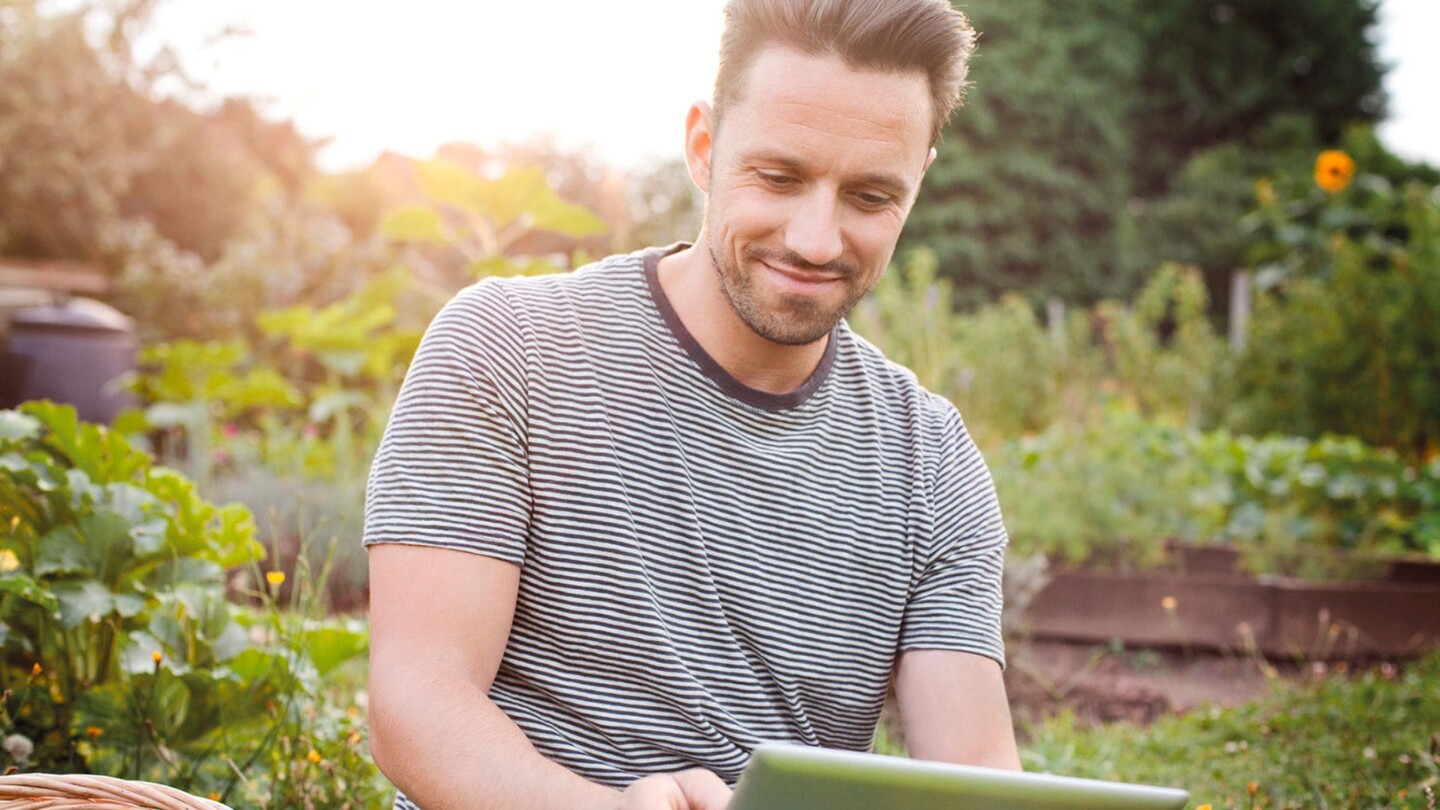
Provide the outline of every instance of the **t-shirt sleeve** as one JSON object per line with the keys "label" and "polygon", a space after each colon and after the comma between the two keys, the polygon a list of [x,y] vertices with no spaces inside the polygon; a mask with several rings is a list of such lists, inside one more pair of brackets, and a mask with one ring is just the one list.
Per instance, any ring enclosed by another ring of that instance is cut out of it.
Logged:
{"label": "t-shirt sleeve", "polygon": [[524,562],[531,507],[526,445],[525,345],[520,325],[500,284],[484,281],[459,293],[436,317],[428,329],[409,368],[371,468],[366,495],[365,544],[396,543],[442,547],[486,555],[519,564]]}
{"label": "t-shirt sleeve", "polygon": [[1007,536],[990,472],[957,412],[946,403],[933,450],[926,462],[925,482],[929,489],[928,536],[920,547],[919,567],[902,626],[899,649],[940,649],[965,651],[992,658],[1003,667],[1005,663],[1001,629],[1003,565]]}

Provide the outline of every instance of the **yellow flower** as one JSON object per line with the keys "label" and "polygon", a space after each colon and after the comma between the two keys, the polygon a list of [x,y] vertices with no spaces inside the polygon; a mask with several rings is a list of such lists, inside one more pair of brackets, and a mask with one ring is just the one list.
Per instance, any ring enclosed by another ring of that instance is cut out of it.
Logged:
{"label": "yellow flower", "polygon": [[1316,183],[1327,192],[1335,193],[1345,188],[1354,177],[1356,167],[1353,159],[1343,151],[1335,150],[1324,150],[1318,157],[1315,165],[1314,174]]}
{"label": "yellow flower", "polygon": [[92,739],[98,739],[103,733],[103,729],[97,726],[86,726],[85,733]]}
{"label": "yellow flower", "polygon": [[212,801],[218,802],[221,798],[221,793],[213,791],[208,794],[208,798]]}
{"label": "yellow flower", "polygon": [[1212,805],[1208,803],[1197,806],[1196,810],[1212,810]]}
{"label": "yellow flower", "polygon": [[286,576],[283,571],[276,570],[265,573],[265,578],[268,584],[274,587],[278,587],[285,582]]}
{"label": "yellow flower", "polygon": [[44,671],[41,665],[37,661],[33,666],[31,672],[32,678],[38,678]]}
{"label": "yellow flower", "polygon": [[0,551],[0,572],[8,572],[13,571],[19,568],[20,562],[17,555],[12,551],[8,549],[4,549]]}
{"label": "yellow flower", "polygon": [[1178,604],[1175,596],[1164,596],[1161,601],[1161,605],[1164,610],[1168,612],[1174,612]]}
{"label": "yellow flower", "polygon": [[157,666],[161,663],[163,659],[163,654],[157,650],[153,651],[151,656],[152,660]]}
{"label": "yellow flower", "polygon": [[1267,206],[1273,203],[1275,199],[1275,192],[1273,182],[1265,177],[1255,182],[1255,192],[1256,198],[1260,205]]}
{"label": "yellow flower", "polygon": [[1251,780],[1247,786],[1248,793],[1253,796],[1258,792],[1259,786],[1257,782]]}
{"label": "yellow flower", "polygon": [[307,753],[307,759],[312,763],[319,763],[321,760],[321,755],[316,751],[312,749]]}

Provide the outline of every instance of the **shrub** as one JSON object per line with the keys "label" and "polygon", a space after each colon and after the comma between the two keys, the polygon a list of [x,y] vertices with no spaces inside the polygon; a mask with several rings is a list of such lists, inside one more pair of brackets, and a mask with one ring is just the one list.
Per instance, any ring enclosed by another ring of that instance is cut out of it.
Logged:
{"label": "shrub", "polygon": [[1326,432],[1357,436],[1372,445],[1394,448],[1410,458],[1424,460],[1440,453],[1440,272],[1440,203],[1434,183],[1412,182],[1399,188],[1373,171],[1369,163],[1384,157],[1357,141],[1359,172],[1352,181],[1346,172],[1321,177],[1328,190],[1306,179],[1303,187],[1294,181],[1262,186],[1260,207],[1246,220],[1255,240],[1250,259],[1260,291],[1239,375],[1239,396],[1230,421],[1237,430],[1257,433],[1275,431],[1314,437]]}
{"label": "shrub", "polygon": [[1009,441],[989,458],[1016,554],[1043,553],[1056,560],[1127,568],[1162,562],[1166,538],[1233,543],[1252,571],[1329,579],[1373,574],[1379,559],[1414,553],[1440,558],[1440,458],[1427,464],[1410,464],[1392,451],[1370,447],[1353,438],[1236,437],[1224,430],[1205,432],[1159,423],[1118,405],[1087,422],[1059,422],[1041,434]]}
{"label": "shrub", "polygon": [[1206,319],[1208,298],[1198,270],[1167,264],[1156,271],[1130,304],[1108,301],[1048,324],[1036,316],[1033,305],[1016,295],[970,311],[956,309],[952,284],[938,277],[936,261],[930,252],[918,249],[884,275],[871,296],[860,303],[849,320],[854,329],[880,347],[889,358],[913,370],[924,386],[954,402],[983,446],[992,447],[1006,439],[1043,431],[1059,419],[1086,422],[1113,401],[1127,402],[1150,417],[1196,426],[1216,422],[1227,391],[1230,359],[1224,343]]}
{"label": "shrub", "polygon": [[301,614],[280,614],[265,591],[255,593],[261,608],[243,608],[226,600],[227,570],[258,563],[262,555],[248,510],[238,505],[216,506],[199,496],[194,485],[174,471],[159,467],[117,433],[78,421],[74,408],[30,402],[17,411],[0,411],[0,673],[7,688],[0,706],[0,736],[25,738],[31,747],[7,763],[23,770],[101,773],[168,783],[193,792],[258,801],[295,788],[290,763],[276,755],[303,738],[310,745],[300,756],[312,766],[309,750],[328,750],[332,769],[345,750],[361,757],[361,722],[319,698],[319,678],[365,650],[364,628],[343,622],[317,623]]}

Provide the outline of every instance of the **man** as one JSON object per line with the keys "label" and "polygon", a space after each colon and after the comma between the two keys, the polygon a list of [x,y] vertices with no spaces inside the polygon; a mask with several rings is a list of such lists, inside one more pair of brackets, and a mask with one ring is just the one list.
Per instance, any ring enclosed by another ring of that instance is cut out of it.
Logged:
{"label": "man", "polygon": [[412,366],[372,472],[365,527],[371,558],[372,750],[379,766],[401,790],[398,807],[723,808],[752,748],[769,740],[863,750],[870,746],[889,683],[894,683],[910,753],[917,758],[1019,768],[1001,675],[1000,578],[1005,537],[990,478],[956,411],[848,330],[842,318],[886,268],[948,112],[957,104],[973,33],[944,0],[731,0],[713,109],[699,102],[687,114],[685,151],[691,175],[708,199],[697,243],[607,259],[567,275],[481,283],[459,294],[434,322]]}

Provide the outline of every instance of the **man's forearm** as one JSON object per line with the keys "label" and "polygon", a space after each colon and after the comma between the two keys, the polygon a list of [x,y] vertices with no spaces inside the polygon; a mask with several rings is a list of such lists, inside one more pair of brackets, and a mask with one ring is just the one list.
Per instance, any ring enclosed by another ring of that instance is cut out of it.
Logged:
{"label": "man's forearm", "polygon": [[376,763],[387,777],[424,810],[453,810],[477,808],[532,808],[539,810],[610,807],[618,804],[620,793],[584,779],[538,753],[520,729],[474,684],[451,673],[418,674],[413,661],[396,667],[372,667],[371,694],[371,747]]}

